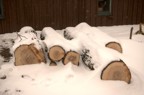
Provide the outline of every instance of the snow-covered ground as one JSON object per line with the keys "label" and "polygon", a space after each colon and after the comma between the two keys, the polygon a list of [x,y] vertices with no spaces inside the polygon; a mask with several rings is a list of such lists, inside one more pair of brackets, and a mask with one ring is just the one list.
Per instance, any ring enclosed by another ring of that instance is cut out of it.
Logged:
{"label": "snow-covered ground", "polygon": [[[64,42],[70,46],[63,46],[68,50],[73,45],[72,49],[76,48],[79,52],[80,49],[86,48],[92,51],[91,55],[93,59],[92,60],[95,64],[95,70],[91,71],[81,62],[79,66],[76,66],[70,63],[64,66],[61,61],[57,63],[57,66],[49,66],[49,63],[45,64],[44,63],[40,64],[28,65],[18,66],[14,66],[14,57],[11,57],[9,62],[5,61],[4,57],[0,55],[0,95],[144,95],[144,78],[143,80],[144,74],[144,35],[135,35],[134,33],[139,30],[139,25],[126,25],[120,26],[98,27],[92,27],[81,24],[75,27],[67,27],[66,30],[69,31],[74,38],[74,40]],[[130,85],[123,81],[106,81],[100,79],[102,69],[112,60],[117,60],[119,59],[123,60],[130,70],[132,77]],[[17,33],[8,33],[0,35],[0,53],[2,50],[2,48],[8,48],[12,49],[13,44],[12,40],[17,38]],[[108,49],[103,46],[110,40],[118,41],[121,45],[123,49],[123,53],[118,52],[110,49]],[[59,41],[64,41],[63,37],[59,37],[61,40],[55,37],[54,41],[50,40],[51,44],[47,43],[50,45],[54,45],[55,41],[57,41],[56,44],[65,45]],[[129,36],[131,27],[134,27],[132,39],[130,41]],[[63,35],[63,30],[51,31],[58,32]],[[13,53],[13,51],[10,52]]]}

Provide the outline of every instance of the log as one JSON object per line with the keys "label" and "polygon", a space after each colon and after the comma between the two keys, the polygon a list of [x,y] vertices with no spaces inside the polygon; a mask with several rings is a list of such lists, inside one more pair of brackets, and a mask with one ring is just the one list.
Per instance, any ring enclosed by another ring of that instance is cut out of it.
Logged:
{"label": "log", "polygon": [[79,65],[80,55],[80,54],[74,51],[71,51],[67,52],[67,53],[64,58],[63,63],[65,65],[69,63],[70,62],[71,62],[75,65]]}
{"label": "log", "polygon": [[55,61],[59,61],[63,58],[65,54],[65,50],[60,46],[59,45],[55,45],[53,46],[49,49],[49,53],[48,54],[50,59],[55,62]]}
{"label": "log", "polygon": [[113,49],[121,53],[122,53],[122,48],[120,44],[116,42],[110,42],[105,45],[105,46],[109,48]]}
{"label": "log", "polygon": [[38,50],[38,49],[34,47],[34,44],[27,45],[25,44],[26,45],[21,45],[16,49],[14,53],[15,59],[15,64],[14,62],[15,66],[23,65],[32,64],[37,64],[42,62],[46,62],[46,60],[44,54],[42,50]]}
{"label": "log", "polygon": [[104,80],[118,80],[127,82],[129,84],[131,80],[131,74],[129,69],[123,61],[114,61],[112,62],[106,66],[103,70],[101,74],[101,79]]}
{"label": "log", "polygon": [[51,61],[49,65],[50,66],[56,66],[57,65],[56,62],[52,61]]}

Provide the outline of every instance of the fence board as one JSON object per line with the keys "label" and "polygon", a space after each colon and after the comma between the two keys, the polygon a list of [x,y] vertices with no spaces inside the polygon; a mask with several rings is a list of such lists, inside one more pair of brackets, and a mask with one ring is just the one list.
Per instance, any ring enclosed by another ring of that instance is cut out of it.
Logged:
{"label": "fence board", "polygon": [[[142,18],[141,19],[142,23],[144,23],[144,7],[143,5],[142,10],[142,15],[141,13]],[[144,5],[144,1],[144,0],[142,0],[142,4]]]}
{"label": "fence board", "polygon": [[63,29],[69,26],[75,26],[81,22],[86,22],[91,25],[94,26],[100,26],[117,25],[132,24],[136,24],[142,22],[144,22],[144,0],[112,0],[112,15],[110,16],[99,16],[97,13],[97,0],[3,0],[4,6],[4,14],[5,18],[0,20],[0,34],[4,33],[17,31],[24,26],[28,25],[33,27],[33,28],[37,30],[41,30],[42,28],[47,26],[52,27],[55,29]]}
{"label": "fence board", "polygon": [[134,0],[133,13],[132,24],[136,24],[137,16],[138,3],[138,0]]}

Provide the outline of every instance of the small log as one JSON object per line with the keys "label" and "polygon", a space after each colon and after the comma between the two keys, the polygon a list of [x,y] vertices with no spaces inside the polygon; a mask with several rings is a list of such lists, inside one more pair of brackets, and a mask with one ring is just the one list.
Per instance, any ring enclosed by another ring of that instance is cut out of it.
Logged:
{"label": "small log", "polygon": [[110,42],[105,45],[105,46],[109,48],[113,49],[121,53],[122,53],[122,48],[120,44],[116,42]]}
{"label": "small log", "polygon": [[71,51],[67,52],[67,53],[64,58],[63,63],[65,65],[69,63],[70,62],[71,62],[75,65],[79,65],[80,55],[80,54],[74,51]]}
{"label": "small log", "polygon": [[59,61],[63,58],[65,54],[65,50],[60,46],[58,45],[56,45],[54,46],[49,49],[49,54],[48,52],[49,58],[53,61]]}
{"label": "small log", "polygon": [[41,51],[43,50],[39,50],[34,47],[34,44],[29,44],[31,45],[22,45],[17,48],[14,53],[15,59],[15,65],[17,66],[21,65],[34,64],[38,63],[45,62],[45,57],[43,52]]}
{"label": "small log", "polygon": [[114,61],[112,62],[105,67],[102,72],[101,77],[102,80],[118,80],[127,82],[129,84],[131,80],[131,74],[129,69],[123,61]]}
{"label": "small log", "polygon": [[52,61],[51,61],[49,65],[50,66],[56,66],[57,65],[56,62]]}

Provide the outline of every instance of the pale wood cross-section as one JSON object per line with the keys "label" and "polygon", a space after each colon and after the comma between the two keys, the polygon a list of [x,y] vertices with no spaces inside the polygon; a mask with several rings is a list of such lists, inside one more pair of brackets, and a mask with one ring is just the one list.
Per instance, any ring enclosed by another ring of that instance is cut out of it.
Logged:
{"label": "pale wood cross-section", "polygon": [[127,82],[129,84],[131,81],[131,74],[129,69],[123,61],[114,61],[112,62],[106,66],[103,70],[101,74],[101,79],[104,80],[118,80]]}
{"label": "pale wood cross-section", "polygon": [[65,54],[65,50],[60,46],[59,45],[56,45],[52,46],[49,50],[49,54],[48,52],[49,58],[53,61],[59,61],[63,58]]}
{"label": "pale wood cross-section", "polygon": [[79,65],[80,55],[80,54],[74,51],[71,51],[67,52],[67,53],[64,58],[63,63],[65,65],[69,63],[70,62],[71,62],[75,65]]}
{"label": "pale wood cross-section", "polygon": [[33,44],[28,45],[24,44],[25,45],[21,45],[15,50],[14,54],[15,58],[15,65],[17,66],[22,65],[33,64],[37,64],[42,62],[46,62],[44,54],[42,50],[39,50],[33,46],[35,45]]}
{"label": "pale wood cross-section", "polygon": [[116,42],[110,42],[105,45],[105,46],[109,48],[113,49],[121,53],[122,53],[122,48],[120,44]]}

